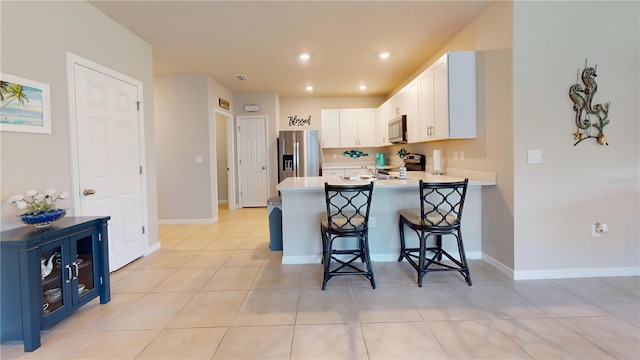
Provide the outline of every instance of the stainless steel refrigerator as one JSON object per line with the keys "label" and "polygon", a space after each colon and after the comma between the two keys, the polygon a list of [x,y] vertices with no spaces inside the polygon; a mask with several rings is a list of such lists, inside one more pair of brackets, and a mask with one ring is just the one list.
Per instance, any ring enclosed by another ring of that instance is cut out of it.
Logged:
{"label": "stainless steel refrigerator", "polygon": [[278,161],[279,173],[278,180],[279,182],[288,177],[299,177],[320,176],[320,171],[322,158],[318,132],[318,130],[307,130],[303,131],[280,131],[278,141]]}

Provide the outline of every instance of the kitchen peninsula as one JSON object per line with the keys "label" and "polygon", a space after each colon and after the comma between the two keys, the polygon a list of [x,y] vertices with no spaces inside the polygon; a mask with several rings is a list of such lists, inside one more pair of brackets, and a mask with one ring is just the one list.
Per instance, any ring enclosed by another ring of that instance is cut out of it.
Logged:
{"label": "kitchen peninsula", "polygon": [[[369,243],[372,261],[396,261],[399,255],[398,210],[404,208],[420,208],[418,183],[420,179],[429,182],[448,182],[461,181],[469,177],[469,183],[464,208],[462,231],[467,258],[472,259],[481,257],[482,229],[482,187],[496,184],[495,173],[491,172],[449,169],[446,176],[436,176],[420,171],[411,171],[407,173],[407,179],[379,180],[375,181],[369,223]],[[276,186],[282,196],[282,219],[283,251],[282,264],[321,263],[321,254],[320,215],[327,212],[324,194],[324,183],[347,185],[363,184],[362,181],[346,180],[342,177],[333,175],[314,177],[288,177]],[[445,237],[443,247],[449,248],[449,240]]]}

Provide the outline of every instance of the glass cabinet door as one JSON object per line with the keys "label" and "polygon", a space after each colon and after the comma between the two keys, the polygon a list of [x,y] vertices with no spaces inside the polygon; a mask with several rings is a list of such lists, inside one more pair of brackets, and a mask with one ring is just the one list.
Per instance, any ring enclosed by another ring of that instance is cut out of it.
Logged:
{"label": "glass cabinet door", "polygon": [[73,268],[74,282],[77,286],[73,288],[77,293],[78,297],[81,297],[95,288],[94,257],[95,251],[93,244],[94,243],[92,234],[86,234],[74,239],[73,244],[75,251],[70,261]]}
{"label": "glass cabinet door", "polygon": [[40,254],[42,283],[42,303],[43,315],[46,316],[64,307],[66,301],[63,296],[65,283],[68,279],[67,274],[70,274],[70,268],[66,267],[63,261],[63,245],[61,241],[48,246],[42,247]]}

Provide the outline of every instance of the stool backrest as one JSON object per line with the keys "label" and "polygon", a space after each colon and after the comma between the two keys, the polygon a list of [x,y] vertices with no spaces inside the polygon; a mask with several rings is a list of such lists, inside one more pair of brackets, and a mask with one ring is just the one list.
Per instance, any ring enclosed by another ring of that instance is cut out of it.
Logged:
{"label": "stool backrest", "polygon": [[454,229],[460,226],[461,222],[462,214],[468,183],[468,178],[463,181],[459,182],[437,183],[419,182],[421,202],[421,215],[422,227],[431,228]]}
{"label": "stool backrest", "polygon": [[325,193],[327,213],[327,218],[330,231],[343,233],[354,232],[360,232],[368,229],[368,221],[374,183],[372,182],[366,185],[331,185],[325,182]]}

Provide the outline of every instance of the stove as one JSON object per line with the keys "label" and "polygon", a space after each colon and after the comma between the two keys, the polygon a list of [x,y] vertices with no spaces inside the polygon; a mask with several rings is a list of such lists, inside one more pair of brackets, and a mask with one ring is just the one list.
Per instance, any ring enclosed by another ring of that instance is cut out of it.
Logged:
{"label": "stove", "polygon": [[425,156],[420,154],[407,154],[405,157],[405,165],[407,169],[407,171],[425,171]]}

